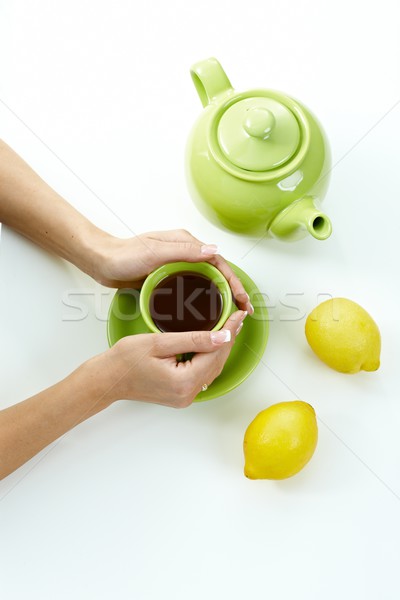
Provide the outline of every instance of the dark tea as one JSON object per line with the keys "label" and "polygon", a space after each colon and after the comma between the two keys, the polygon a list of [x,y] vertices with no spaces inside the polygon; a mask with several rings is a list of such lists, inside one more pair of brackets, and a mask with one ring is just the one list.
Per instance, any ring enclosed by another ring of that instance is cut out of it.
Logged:
{"label": "dark tea", "polygon": [[212,330],[219,320],[222,313],[222,296],[217,286],[207,277],[198,273],[188,271],[173,274],[164,278],[154,289],[150,298],[150,313],[153,320],[158,329],[163,332],[176,332],[206,330]]}

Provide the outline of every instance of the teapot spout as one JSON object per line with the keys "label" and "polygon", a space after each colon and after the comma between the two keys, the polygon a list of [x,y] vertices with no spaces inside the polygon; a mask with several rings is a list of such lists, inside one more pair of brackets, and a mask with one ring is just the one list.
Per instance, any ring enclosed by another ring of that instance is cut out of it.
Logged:
{"label": "teapot spout", "polygon": [[268,231],[272,236],[286,241],[304,238],[308,233],[318,240],[325,240],[331,235],[332,227],[330,219],[317,208],[315,199],[309,197],[303,197],[287,207],[277,215],[269,226]]}

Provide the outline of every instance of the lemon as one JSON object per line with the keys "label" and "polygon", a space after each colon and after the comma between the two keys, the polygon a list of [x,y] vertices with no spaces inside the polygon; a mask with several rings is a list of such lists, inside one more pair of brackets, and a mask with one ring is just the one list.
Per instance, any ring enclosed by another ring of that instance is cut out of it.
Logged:
{"label": "lemon", "polygon": [[317,306],[309,315],[306,321],[305,332],[308,342],[317,356],[330,367],[340,372],[347,373],[356,373],[361,370],[368,371],[376,371],[380,365],[380,357],[381,341],[379,329],[373,319],[363,308],[353,301],[343,298],[335,298],[326,301]]}
{"label": "lemon", "polygon": [[245,433],[243,446],[245,458],[244,474],[251,479],[284,479],[292,476],[299,472],[310,460],[316,448],[318,436],[318,430],[315,412],[312,406],[302,401],[289,401],[273,405],[258,414],[248,427]]}

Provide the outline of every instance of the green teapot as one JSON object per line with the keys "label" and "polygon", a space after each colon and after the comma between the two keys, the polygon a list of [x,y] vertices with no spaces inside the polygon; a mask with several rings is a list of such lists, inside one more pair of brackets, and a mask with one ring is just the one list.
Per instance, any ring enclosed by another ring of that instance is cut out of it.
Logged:
{"label": "green teapot", "polygon": [[295,240],[310,235],[322,241],[330,236],[332,228],[330,220],[320,209],[319,204],[327,190],[331,165],[329,146],[321,126],[307,108],[295,100],[279,92],[261,89],[255,89],[245,92],[236,92],[219,62],[214,57],[193,65],[191,75],[204,109],[193,129],[188,142],[186,157],[186,171],[191,195],[199,210],[214,223],[235,232],[253,235],[267,234],[283,240]]}

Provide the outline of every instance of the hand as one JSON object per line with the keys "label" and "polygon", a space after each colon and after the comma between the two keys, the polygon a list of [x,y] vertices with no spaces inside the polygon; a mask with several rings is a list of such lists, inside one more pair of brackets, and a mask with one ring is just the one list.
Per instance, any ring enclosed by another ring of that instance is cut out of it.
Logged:
{"label": "hand", "polygon": [[[99,370],[110,384],[104,395],[110,402],[120,399],[140,400],[180,408],[185,407],[192,403],[204,384],[210,385],[221,372],[236,338],[241,329],[246,312],[238,310],[227,319],[223,329],[217,332],[202,331],[178,333],[145,334],[124,337],[111,348],[98,358],[103,362],[99,366]],[[195,352],[193,358],[185,362],[177,362],[176,355]]]}
{"label": "hand", "polygon": [[43,247],[71,262],[101,283],[110,287],[140,287],[146,276],[155,269],[163,264],[180,260],[192,262],[208,261],[219,269],[229,282],[237,305],[251,314],[253,310],[244,288],[227,263],[217,252],[216,246],[204,244],[185,230],[148,233],[124,240],[116,238],[100,230],[84,217],[53,190],[10,148],[0,140],[0,220]]}
{"label": "hand", "polygon": [[217,247],[213,245],[207,245],[197,239],[185,230],[175,230],[171,231],[146,233],[129,239],[121,239],[106,235],[99,241],[93,268],[93,276],[99,283],[111,287],[140,287],[147,275],[160,266],[166,263],[177,261],[199,262],[206,261],[218,268],[228,281],[235,299],[239,308],[245,310],[251,315],[254,311],[242,284],[223,257],[217,254]]}

